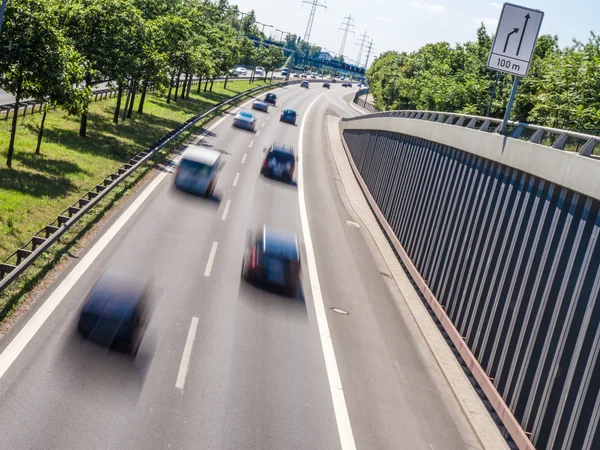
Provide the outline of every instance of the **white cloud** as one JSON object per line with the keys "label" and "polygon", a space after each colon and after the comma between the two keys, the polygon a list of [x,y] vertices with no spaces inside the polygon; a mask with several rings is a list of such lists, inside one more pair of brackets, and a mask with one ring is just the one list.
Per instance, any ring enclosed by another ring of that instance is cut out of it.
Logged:
{"label": "white cloud", "polygon": [[396,21],[392,19],[380,17],[376,17],[376,20],[392,24],[395,23],[396,23]]}
{"label": "white cloud", "polygon": [[413,1],[412,5],[419,8],[423,9],[428,12],[433,13],[445,13],[446,11],[445,6],[437,4],[430,4],[422,3],[418,1]]}
{"label": "white cloud", "polygon": [[472,21],[478,24],[480,24],[483,22],[484,25],[489,28],[494,28],[496,27],[498,23],[498,19],[496,18],[473,18]]}
{"label": "white cloud", "polygon": [[498,9],[501,9],[502,8],[502,4],[495,2],[492,2],[488,3],[488,5]]}

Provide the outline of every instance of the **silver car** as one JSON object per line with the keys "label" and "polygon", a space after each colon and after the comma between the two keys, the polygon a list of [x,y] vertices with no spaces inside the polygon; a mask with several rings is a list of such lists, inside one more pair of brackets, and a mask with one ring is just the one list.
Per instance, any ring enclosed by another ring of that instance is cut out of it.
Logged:
{"label": "silver car", "polygon": [[207,197],[212,197],[217,180],[217,176],[223,165],[221,153],[206,147],[195,145],[190,145],[183,153],[177,169],[175,180],[175,186],[179,189],[191,192],[197,195],[201,195]]}
{"label": "silver car", "polygon": [[251,112],[247,111],[241,111],[236,114],[233,122],[233,126],[246,129],[254,132],[256,125],[256,118]]}

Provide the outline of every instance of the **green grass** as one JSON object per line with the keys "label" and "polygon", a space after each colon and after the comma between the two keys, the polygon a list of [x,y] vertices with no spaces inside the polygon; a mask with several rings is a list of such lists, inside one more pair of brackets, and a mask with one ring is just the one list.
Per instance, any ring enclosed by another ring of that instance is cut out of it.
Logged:
{"label": "green grass", "polygon": [[197,93],[194,85],[189,99],[166,104],[164,95],[152,94],[147,95],[143,116],[137,114],[137,97],[132,118],[115,126],[112,120],[116,99],[109,99],[91,104],[88,121],[88,136],[84,138],[79,137],[79,117],[69,116],[59,111],[52,111],[48,114],[41,155],[36,155],[35,151],[41,114],[29,115],[19,119],[12,169],[5,167],[11,120],[0,122],[0,261],[26,243],[36,232],[55,219],[57,215],[138,152],[155,142],[158,138],[199,112],[232,96],[265,83],[238,80],[229,82],[226,91],[222,82],[215,82],[213,92]]}

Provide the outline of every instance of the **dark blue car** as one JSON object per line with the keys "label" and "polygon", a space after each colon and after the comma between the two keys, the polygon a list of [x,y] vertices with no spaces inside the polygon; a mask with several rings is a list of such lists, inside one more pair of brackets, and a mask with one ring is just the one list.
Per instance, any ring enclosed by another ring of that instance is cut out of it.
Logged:
{"label": "dark blue car", "polygon": [[242,277],[252,284],[262,283],[284,289],[287,295],[294,297],[297,295],[300,284],[301,265],[299,248],[297,238],[295,234],[278,231],[264,226],[260,232],[249,234],[248,244],[242,270]]}
{"label": "dark blue car", "polygon": [[294,110],[290,109],[286,109],[281,113],[280,120],[281,121],[289,123],[296,125],[297,114]]}

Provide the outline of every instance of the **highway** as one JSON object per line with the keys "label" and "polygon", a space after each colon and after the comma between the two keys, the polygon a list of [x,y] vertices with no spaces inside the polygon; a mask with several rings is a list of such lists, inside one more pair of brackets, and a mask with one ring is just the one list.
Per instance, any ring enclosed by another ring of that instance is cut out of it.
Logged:
{"label": "highway", "polygon": [[[358,113],[345,102],[354,92],[334,84],[330,92],[315,83],[307,90],[294,85],[276,90],[279,104],[267,114],[257,112],[257,133],[232,128],[232,112],[214,122],[210,133],[201,140],[225,153],[225,164],[211,201],[175,191],[172,167],[167,167],[130,199],[0,342],[0,422],[3,426],[1,449],[340,449],[360,449],[463,450],[474,439],[448,388],[430,376],[433,357],[423,353],[395,303],[395,296],[370,243],[361,230],[347,223],[355,220],[347,208],[336,167],[329,150],[326,115],[346,116]],[[140,271],[153,277],[155,310],[135,361],[81,343],[73,334],[81,301],[106,266]],[[303,250],[302,299],[289,299],[249,286],[240,277],[247,231],[265,224],[297,232]],[[293,145],[301,154],[296,183],[289,185],[259,177],[264,148],[275,141]],[[299,114],[298,127],[278,122],[282,108],[294,108]],[[330,307],[344,308],[350,315],[335,314]],[[334,377],[339,370],[343,397]],[[328,351],[329,332],[336,357]],[[344,417],[349,418],[351,431],[344,427]]]}

